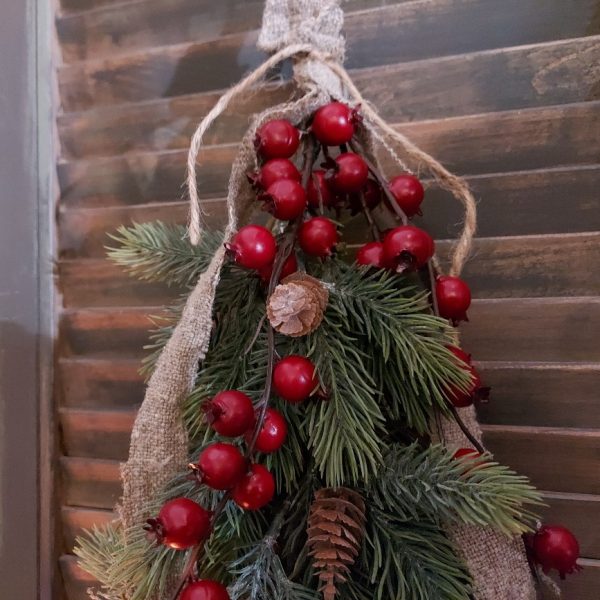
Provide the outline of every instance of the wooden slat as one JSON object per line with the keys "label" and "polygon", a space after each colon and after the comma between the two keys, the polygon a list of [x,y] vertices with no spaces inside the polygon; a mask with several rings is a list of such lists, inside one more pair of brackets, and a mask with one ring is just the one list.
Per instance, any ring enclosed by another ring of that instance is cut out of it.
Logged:
{"label": "wooden slat", "polygon": [[487,423],[509,425],[585,428],[600,428],[600,403],[598,403],[598,389],[600,389],[600,363],[573,363],[483,362],[477,364],[483,381],[492,388],[490,403],[479,404],[478,415],[482,422]]}
{"label": "wooden slat", "polygon": [[557,492],[543,492],[544,500],[549,506],[542,511],[543,522],[554,524],[561,524],[569,528],[576,536],[580,545],[581,556],[588,558],[600,558],[600,530],[595,524],[600,523],[600,496],[596,495],[563,493]]}
{"label": "wooden slat", "polygon": [[[563,0],[546,0],[543,12],[539,10],[535,0],[506,0],[500,5],[494,0],[468,0],[458,3],[453,0],[439,0],[435,3],[421,1],[402,3],[354,15],[351,11],[375,6],[383,2],[344,2],[346,36],[349,46],[349,61],[367,66],[378,65],[401,59],[411,60],[483,49],[590,35],[600,32],[598,22],[594,20],[594,0],[579,1],[576,5],[566,6]],[[156,0],[143,3],[137,2],[118,6],[113,9],[67,17],[57,20],[57,30],[64,60],[68,62],[79,60],[96,60],[147,48],[192,42],[196,43],[259,28],[264,4],[263,0],[229,0],[216,5],[210,0]],[[511,26],[517,20],[520,27]]]}
{"label": "wooden slat", "polygon": [[[599,73],[598,60],[600,49],[599,36],[520,47],[479,52],[466,57],[462,55],[396,64],[359,70],[351,73],[358,87],[365,90],[365,96],[381,109],[382,115],[391,121],[408,121],[583,101],[595,99],[594,88]],[[76,65],[63,69],[59,75],[64,112],[70,112],[123,103],[135,103],[221,89],[239,79],[240,63],[235,53],[235,75],[229,82],[222,56],[215,58],[215,65],[208,64],[206,56],[193,57],[203,45],[169,47],[138,55],[87,64]],[[231,51],[231,38],[222,38],[218,43],[227,45],[227,50]],[[205,45],[214,53],[216,42]],[[503,86],[489,88],[501,80]],[[248,49],[250,57],[258,53]],[[149,77],[149,69],[156,71]]]}
{"label": "wooden slat", "polygon": [[111,511],[69,507],[63,507],[61,510],[64,542],[68,551],[72,550],[75,544],[75,539],[87,530],[91,530],[94,527],[101,527],[107,524],[116,518],[116,514]]}
{"label": "wooden slat", "polygon": [[154,328],[150,315],[161,315],[162,307],[137,308],[85,309],[74,311],[67,311],[62,314],[60,323],[62,344],[62,355],[68,355],[121,356],[129,358],[144,355],[143,347],[148,341],[148,330]]}
{"label": "wooden slat", "polygon": [[65,456],[67,456],[125,461],[128,455],[130,434],[135,417],[136,411],[128,410],[88,410],[64,408],[60,410],[60,418]]}
{"label": "wooden slat", "polygon": [[[536,169],[560,166],[594,164],[598,158],[596,143],[600,133],[600,101],[564,106],[489,114],[405,124],[398,128],[426,151],[432,152],[441,161],[460,174],[474,174]],[[63,205],[83,207],[138,204],[179,200],[181,185],[185,175],[186,151],[170,151],[161,153],[143,153],[113,158],[63,163],[59,165],[59,178]],[[201,156],[198,171],[201,197],[208,198],[223,197],[237,147],[233,145],[207,147]],[[384,164],[389,169],[396,170],[388,159]]]}
{"label": "wooden slat", "polygon": [[598,590],[600,590],[600,561],[594,560],[581,559],[577,562],[583,567],[582,571],[574,575],[570,576],[563,582],[555,574],[553,577],[563,592],[562,596],[563,600],[598,600]]}
{"label": "wooden slat", "polygon": [[60,461],[63,481],[63,504],[74,506],[88,507],[112,510],[121,494],[121,487],[119,467],[119,461],[84,458],[61,457]]}
{"label": "wooden slat", "polygon": [[483,425],[484,441],[499,462],[506,464],[518,471],[529,476],[535,486],[541,489],[579,493],[600,494],[600,479],[590,475],[600,471],[600,429],[580,429],[548,428],[494,425]]}
{"label": "wooden slat", "polygon": [[123,3],[123,0],[60,0],[60,6],[63,12],[77,12],[97,9],[114,5],[118,5]]}
{"label": "wooden slat", "polygon": [[60,557],[60,566],[67,595],[68,600],[89,600],[88,589],[97,589],[96,580],[78,566],[76,557],[72,555],[64,555]]}
{"label": "wooden slat", "polygon": [[141,362],[137,359],[120,358],[116,359],[108,358],[60,357],[58,366],[59,370],[60,400],[61,406],[69,408],[94,409],[104,408],[108,409],[123,408],[130,408],[141,403],[144,391],[144,386],[142,377],[139,373]]}
{"label": "wooden slat", "polygon": [[571,361],[600,362],[600,347],[597,341],[600,335],[600,298],[550,298],[510,299],[475,300],[469,312],[470,322],[461,324],[460,329],[462,343],[479,361]]}

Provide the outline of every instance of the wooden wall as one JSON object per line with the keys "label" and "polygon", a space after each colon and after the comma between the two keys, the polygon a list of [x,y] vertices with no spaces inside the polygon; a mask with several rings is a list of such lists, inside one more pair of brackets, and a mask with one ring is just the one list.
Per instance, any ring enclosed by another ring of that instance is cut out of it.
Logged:
{"label": "wooden wall", "polygon": [[[480,411],[487,442],[499,459],[528,474],[545,493],[548,519],[571,526],[581,541],[585,571],[565,583],[566,600],[597,600],[600,583],[600,357],[600,6],[599,0],[347,0],[348,66],[359,87],[387,119],[471,183],[479,199],[480,227],[474,255],[465,273],[477,296],[464,332],[464,344],[478,360],[486,381],[493,385],[493,401]],[[126,457],[130,427],[143,392],[137,369],[149,319],[176,292],[135,282],[104,260],[105,232],[132,220],[183,221],[187,212],[182,188],[187,142],[196,125],[226,87],[265,58],[254,46],[263,3],[256,0],[63,0],[56,24],[63,62],[58,74],[62,110],[57,121],[60,139],[59,272],[64,301],[61,323],[58,396],[63,454],[60,458],[63,546],[60,560],[69,600],[80,600],[88,581],[69,553],[75,536],[83,527],[106,521],[119,494],[118,463]],[[232,109],[210,135],[200,170],[202,192],[214,223],[223,219],[223,197],[231,161],[250,114],[286,94],[271,87]],[[427,225],[441,241],[453,237],[461,213],[446,195],[430,190],[425,207]]]}

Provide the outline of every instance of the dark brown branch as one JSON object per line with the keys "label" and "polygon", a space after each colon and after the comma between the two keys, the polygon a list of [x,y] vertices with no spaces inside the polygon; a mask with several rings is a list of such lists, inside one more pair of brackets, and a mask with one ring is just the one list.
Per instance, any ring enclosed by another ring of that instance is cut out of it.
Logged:
{"label": "dark brown branch", "polygon": [[482,454],[486,452],[485,448],[482,445],[467,427],[462,419],[459,414],[455,406],[450,402],[452,401],[447,400],[447,406],[451,413],[455,421],[458,425],[463,433],[467,438],[472,445]]}
{"label": "dark brown branch", "polygon": [[375,222],[373,218],[370,210],[366,202],[363,192],[360,192],[360,200],[362,208],[362,211],[364,215],[371,230],[371,234],[374,241],[381,241],[380,231]]}

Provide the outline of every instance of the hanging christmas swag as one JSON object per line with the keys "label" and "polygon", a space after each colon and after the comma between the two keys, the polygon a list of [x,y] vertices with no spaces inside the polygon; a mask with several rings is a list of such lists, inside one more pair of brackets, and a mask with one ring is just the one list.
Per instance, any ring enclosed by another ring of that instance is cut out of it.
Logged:
{"label": "hanging christmas swag", "polygon": [[[466,185],[381,119],[360,94],[343,68],[342,12],[336,0],[268,0],[259,45],[274,55],[221,98],[193,136],[188,162],[191,217],[189,229],[156,223],[120,228],[111,257],[140,278],[190,287],[189,297],[171,309],[173,318],[154,334],[153,352],[143,365],[150,381],[133,430],[128,462],[122,468],[124,492],[117,521],[78,540],[80,564],[103,584],[96,596],[112,600],[335,600],[528,600],[535,597],[534,579],[549,581],[535,564],[567,574],[576,568],[577,542],[565,528],[546,526],[534,533],[539,496],[524,477],[497,463],[483,447],[472,404],[487,394],[469,355],[459,347],[454,326],[466,318],[471,292],[459,276],[475,230],[475,203]],[[287,103],[266,109],[254,118],[233,165],[227,199],[228,223],[224,232],[202,231],[195,168],[204,133],[235,97],[242,95],[288,57],[293,59],[296,91]],[[409,220],[420,212],[424,193],[417,171],[456,197],[465,208],[465,227],[452,252],[450,275],[442,275],[431,236]],[[355,254],[343,245],[343,218],[362,213],[366,242]],[[378,161],[382,153],[398,172],[388,181]]]}

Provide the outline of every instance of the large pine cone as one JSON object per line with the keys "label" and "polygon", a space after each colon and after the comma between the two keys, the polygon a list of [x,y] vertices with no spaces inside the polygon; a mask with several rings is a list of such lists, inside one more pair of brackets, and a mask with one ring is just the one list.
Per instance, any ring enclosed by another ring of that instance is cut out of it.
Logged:
{"label": "large pine cone", "polygon": [[359,553],[364,534],[365,520],[365,502],[360,494],[348,488],[323,488],[315,493],[315,498],[311,506],[308,522],[308,543],[314,566],[321,582],[320,590],[324,600],[335,600],[337,593],[337,586],[345,582],[348,578],[350,570]]}
{"label": "large pine cone", "polygon": [[272,326],[276,331],[291,337],[298,337],[306,335],[318,328],[323,319],[328,300],[328,291],[320,280],[301,272],[297,272],[286,277],[274,290],[267,302],[267,315]]}

